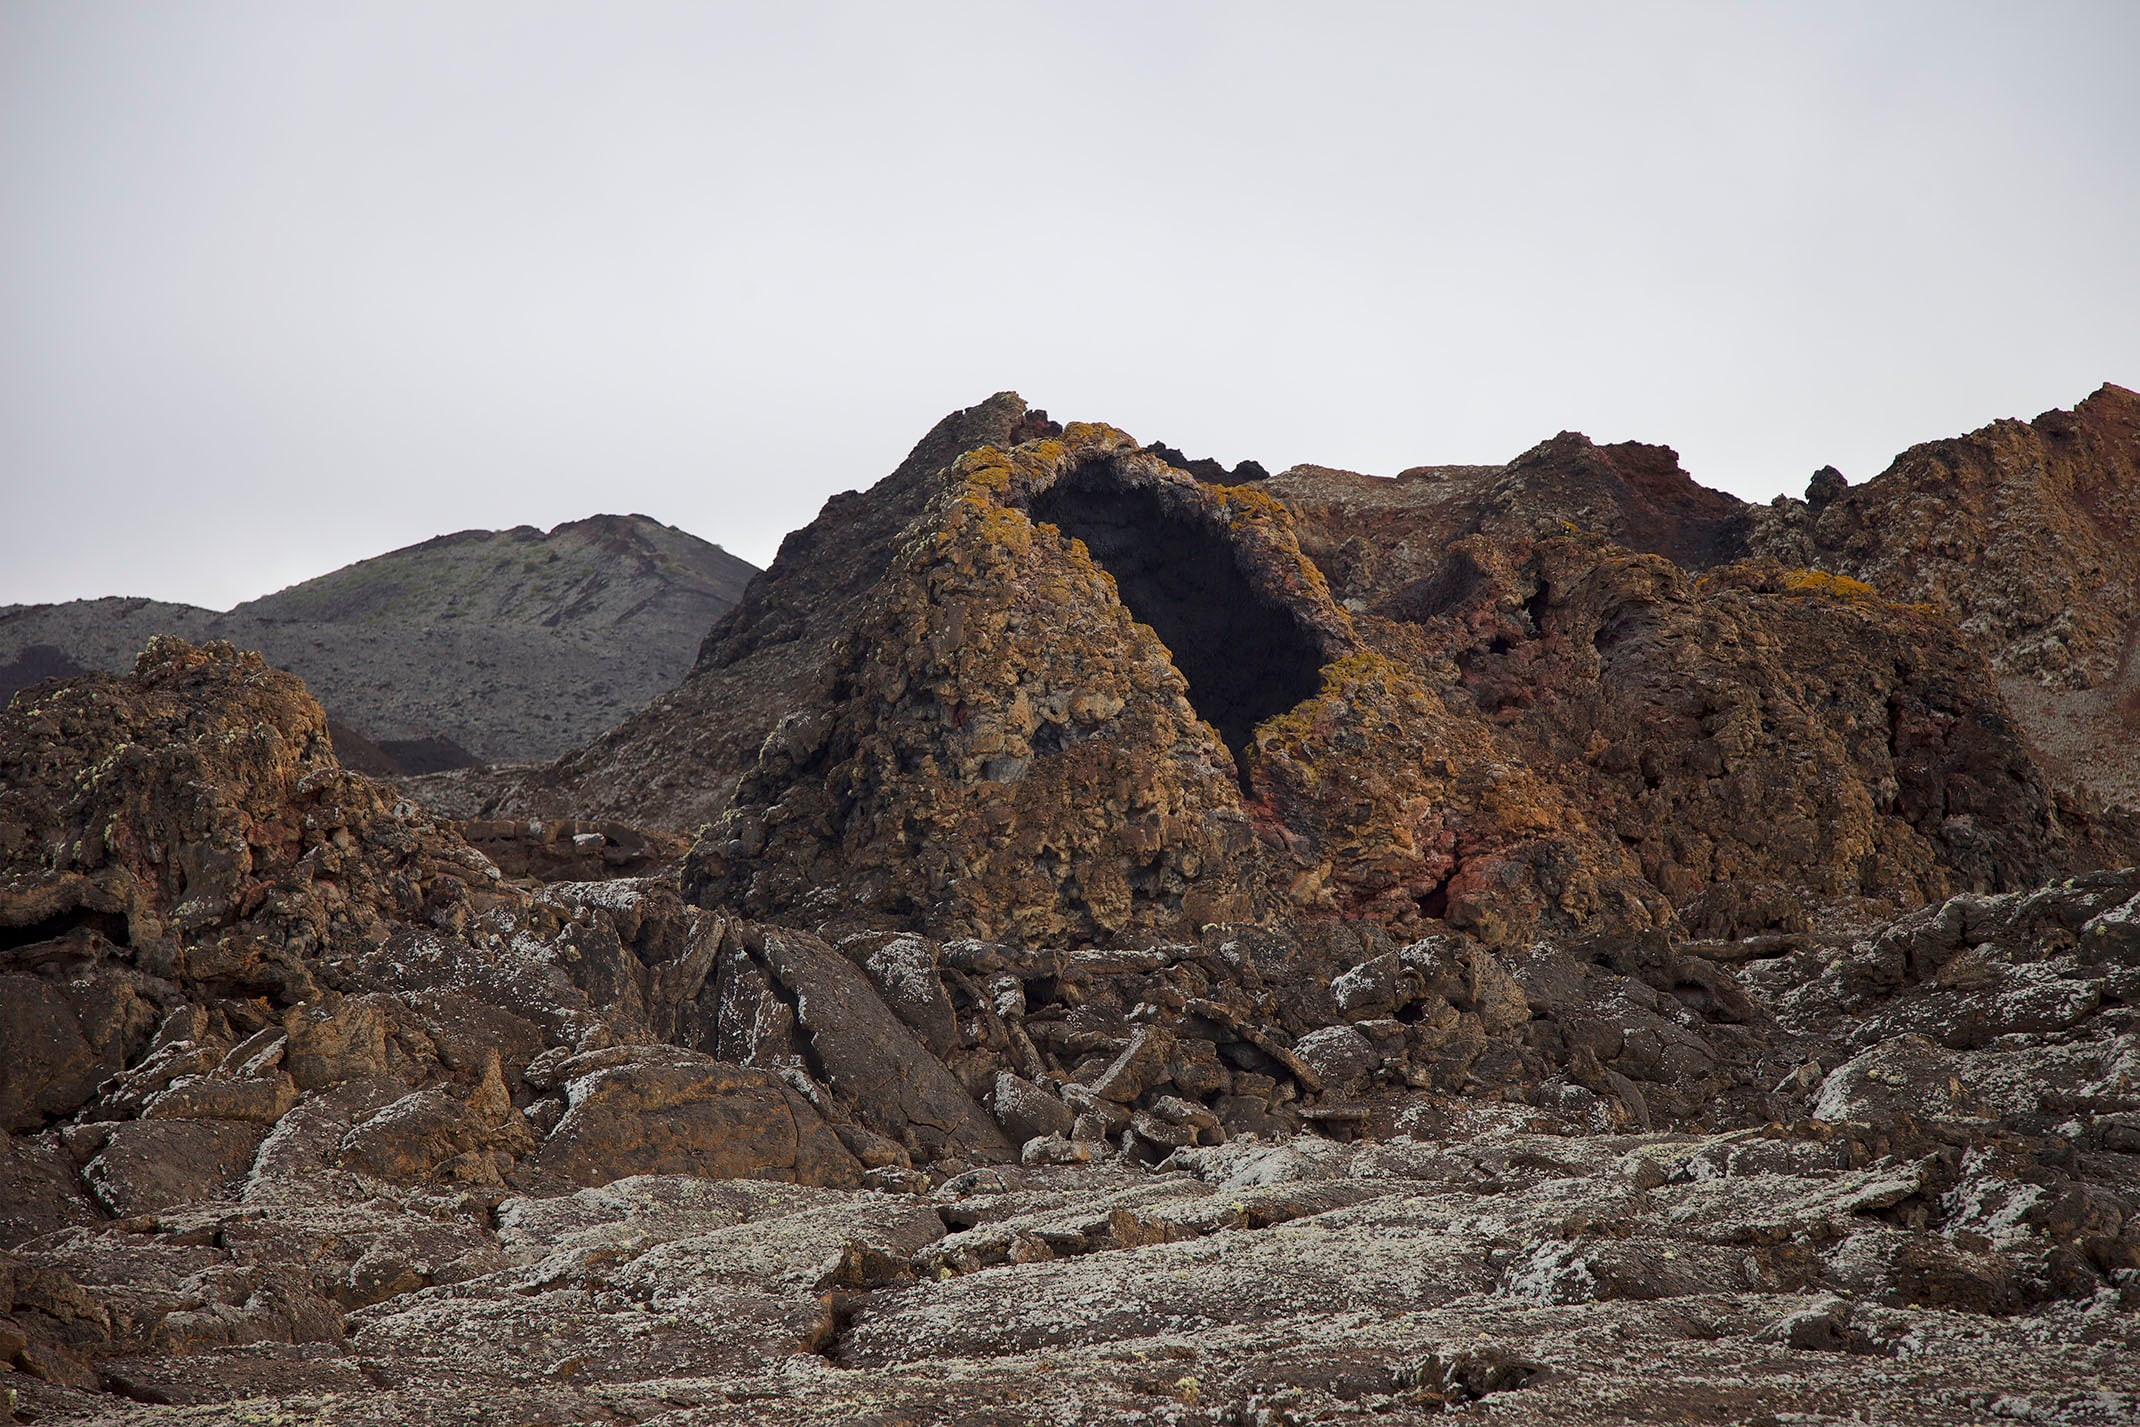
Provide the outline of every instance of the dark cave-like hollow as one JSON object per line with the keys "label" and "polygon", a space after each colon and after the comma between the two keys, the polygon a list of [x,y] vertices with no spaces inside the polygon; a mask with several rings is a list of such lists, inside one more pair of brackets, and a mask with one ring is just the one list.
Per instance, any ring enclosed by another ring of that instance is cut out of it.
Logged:
{"label": "dark cave-like hollow", "polygon": [[129,924],[124,914],[104,913],[80,907],[64,911],[38,922],[18,927],[0,927],[0,952],[9,952],[63,938],[78,929],[86,928],[100,935],[116,946],[124,947],[130,945]]}
{"label": "dark cave-like hollow", "polygon": [[1155,630],[1187,684],[1190,700],[1198,715],[1216,727],[1231,751],[1245,784],[1251,735],[1258,724],[1316,695],[1324,660],[1316,638],[1291,609],[1259,593],[1245,577],[1226,538],[1185,513],[1169,509],[1155,490],[1122,485],[1103,464],[1073,471],[1030,501],[1029,514],[1082,541],[1093,558],[1111,575],[1130,614]]}

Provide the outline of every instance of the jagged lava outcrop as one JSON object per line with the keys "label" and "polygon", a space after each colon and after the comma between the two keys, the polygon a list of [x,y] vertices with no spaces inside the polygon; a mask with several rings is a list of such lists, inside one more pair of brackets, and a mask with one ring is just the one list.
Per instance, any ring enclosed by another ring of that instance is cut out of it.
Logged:
{"label": "jagged lava outcrop", "polygon": [[[675,878],[546,884],[509,878],[415,803],[336,764],[320,710],[295,679],[229,647],[156,640],[130,673],[42,686],[0,715],[0,1399],[21,1420],[145,1424],[297,1418],[360,1424],[1006,1420],[1236,1422],[1415,1419],[1488,1400],[1496,1416],[1573,1422],[1751,1420],[1833,1402],[1918,1422],[2016,1414],[2108,1423],[2133,1401],[2140,1279],[2140,878],[2130,869],[1935,904],[1853,940],[1801,934],[1709,943],[1598,928],[1501,948],[1446,932],[1399,944],[1372,918],[1328,919],[1299,897],[1263,925],[1208,925],[1196,941],[1041,946],[865,929],[838,940],[688,904]],[[1105,428],[1075,429],[964,465],[978,489],[1070,499],[1173,484],[1128,453]],[[1171,665],[1125,687],[1230,785],[1226,725],[1191,727]],[[939,758],[949,736],[894,699],[881,723],[849,713],[858,757],[916,735]],[[942,581],[992,578],[946,539]],[[1014,508],[961,487],[974,521],[1010,523]],[[1272,560],[1292,554],[1277,528],[1253,536]],[[1072,905],[1047,882],[1031,893],[1053,915]]]}
{"label": "jagged lava outcrop", "polygon": [[1371,919],[1405,936],[1442,926],[1510,944],[1550,928],[1678,926],[1725,937],[1876,919],[1966,889],[1998,890],[2129,857],[2133,831],[2033,747],[1956,608],[1837,570],[1776,559],[1792,507],[1757,508],[1694,483],[1668,448],[1560,435],[1503,467],[1423,467],[1390,481],[1310,466],[1242,485],[1213,484],[1107,426],[1057,427],[1007,393],[945,420],[886,482],[830,501],[708,638],[690,679],[602,739],[544,770],[424,791],[463,811],[534,813],[582,809],[684,826],[716,818],[692,865],[696,897],[826,928],[897,927],[1026,939],[1150,934],[1273,915]]}
{"label": "jagged lava outcrop", "polygon": [[1945,606],[1891,599],[1850,577],[1748,556],[1762,512],[1692,482],[1667,447],[1595,444],[1567,432],[1502,468],[1424,468],[1390,482],[1318,468],[1295,468],[1270,482],[1366,637],[1447,690],[1457,705],[1507,735],[1527,761],[1617,838],[1693,929],[1724,935],[1804,928],[1813,917],[1909,907],[1961,888],[2017,887],[2059,868],[2119,858],[2124,842],[2094,847],[2095,828],[2060,802],[1984,664]]}
{"label": "jagged lava outcrop", "polygon": [[[833,500],[708,635],[690,679],[590,746],[542,769],[412,780],[517,815],[510,873],[419,800],[343,768],[324,714],[297,679],[229,646],[153,640],[130,672],[35,686],[0,712],[0,1389],[26,1420],[152,1424],[310,1416],[343,1423],[943,1421],[1283,1423],[1480,1410],[1514,1421],[1753,1421],[1863,1411],[1907,1421],[2119,1421],[2140,1397],[2140,882],[2122,823],[2037,753],[1953,607],[1778,546],[1807,516],[1702,491],[1667,449],[1559,437],[1503,468],[1421,468],[1391,482],[1311,467],[1246,482],[1098,424],[1059,425],[1006,394],[944,421],[888,482]],[[589,882],[530,810],[707,824],[676,874]]]}
{"label": "jagged lava outcrop", "polygon": [[2113,806],[2140,810],[2140,485],[2140,394],[2108,383],[2069,411],[2053,409],[2030,422],[2003,420],[1962,437],[1913,446],[1871,482],[1848,487],[1831,471],[1816,477],[1802,501],[1783,501],[1761,512],[1754,543],[1769,554],[1862,579],[1896,599],[1934,602],[1954,612],[1967,636],[1993,663],[2011,706],[2053,772]]}

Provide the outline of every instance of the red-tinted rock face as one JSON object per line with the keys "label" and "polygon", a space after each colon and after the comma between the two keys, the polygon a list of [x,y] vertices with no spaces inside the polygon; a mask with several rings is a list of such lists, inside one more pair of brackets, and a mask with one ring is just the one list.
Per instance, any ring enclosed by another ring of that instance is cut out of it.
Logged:
{"label": "red-tinted rock face", "polygon": [[1340,600],[1384,600],[1415,584],[1414,599],[1432,599],[1462,573],[1449,569],[1445,558],[1455,543],[1479,534],[1501,542],[1575,533],[1598,534],[1633,551],[1661,554],[1688,568],[1700,568],[1745,556],[1756,510],[1726,493],[1701,486],[1682,470],[1672,448],[1631,442],[1600,446],[1578,433],[1564,432],[1503,466],[1415,467],[1391,481],[1307,465],[1274,477],[1269,487],[1301,521],[1301,543],[1325,572]]}
{"label": "red-tinted rock face", "polygon": [[[1893,910],[2123,856],[2124,834],[2071,797],[2070,761],[2047,756],[2040,718],[1998,688],[1966,630],[1983,610],[1931,601],[1905,579],[1870,588],[1829,556],[1887,538],[1932,549],[1831,473],[1816,481],[1821,507],[1757,509],[1693,482],[1667,447],[1556,436],[1503,467],[1419,467],[1391,481],[1303,466],[1251,487],[1207,484],[1111,428],[1040,421],[1008,394],[946,420],[888,480],[832,500],[714,632],[688,684],[585,753],[505,789],[495,807],[723,819],[698,845],[690,885],[704,902],[825,927],[905,928],[1034,940],[1193,935],[1206,922],[1363,916],[1406,936],[1449,925],[1509,944],[1550,928],[1692,925],[1717,934],[1758,932]],[[2040,486],[2101,525],[2078,568],[2117,570],[2125,399],[2106,393],[2071,418],[1959,443],[1986,492],[2062,440],[2072,457]],[[1795,565],[1754,558],[1790,537],[1805,545]]]}
{"label": "red-tinted rock face", "polygon": [[2017,886],[2056,864],[2068,842],[2042,778],[1983,668],[1939,611],[1891,605],[1863,587],[1762,562],[1725,565],[1695,577],[1657,556],[1637,556],[1595,539],[1564,537],[1519,550],[1473,551],[1481,583],[1466,601],[1413,617],[1417,633],[1396,641],[1451,661],[1475,706],[1639,860],[1644,875],[1695,929],[1722,935],[1801,927],[1821,911],[1866,901],[1907,907],[1957,888]]}
{"label": "red-tinted rock face", "polygon": [[[975,450],[943,470],[937,491],[890,543],[898,554],[837,639],[829,702],[785,718],[765,740],[727,816],[700,844],[687,879],[695,898],[765,917],[1046,941],[1196,933],[1202,925],[1275,916],[1369,915],[1405,932],[1442,921],[1511,938],[1596,917],[1620,926],[1652,924],[1664,906],[1633,886],[1633,865],[1546,786],[1514,767],[1489,730],[1449,717],[1435,691],[1366,650],[1295,541],[1286,509],[1254,488],[1210,486],[1155,459],[1112,428],[1071,425],[1061,437]],[[796,542],[837,548],[848,511]]]}
{"label": "red-tinted rock face", "polygon": [[1944,605],[1896,602],[1856,579],[1739,556],[1780,518],[1691,484],[1665,447],[1600,446],[1563,434],[1500,470],[1426,468],[1392,482],[1302,467],[1270,483],[1296,516],[1304,549],[1328,569],[1364,640],[1434,687],[1457,690],[1462,712],[1486,722],[1561,798],[1629,850],[1647,882],[1696,929],[1733,935],[1808,925],[1826,915],[1881,914],[1959,889],[2011,887],[2056,868],[2126,855],[2119,836],[2059,808],[2052,782],[1979,655]]}
{"label": "red-tinted rock face", "polygon": [[1871,584],[1896,599],[1937,603],[1953,611],[1965,632],[2001,673],[2023,676],[2052,688],[2091,689],[2115,680],[2128,664],[2140,605],[2140,394],[2107,384],[2070,411],[2049,411],[2032,422],[2000,421],[1969,435],[1912,447],[1872,481],[1835,492],[1817,508],[1793,501],[1763,518],[1761,544]]}
{"label": "red-tinted rock face", "polygon": [[1677,453],[1669,447],[1630,442],[1599,446],[1577,433],[1564,433],[1512,461],[1491,493],[1477,527],[1485,534],[1546,530],[1543,520],[1563,520],[1636,551],[1663,555],[1686,568],[1701,568],[1744,556],[1752,512],[1746,504],[1729,495],[1700,485],[1680,467]]}

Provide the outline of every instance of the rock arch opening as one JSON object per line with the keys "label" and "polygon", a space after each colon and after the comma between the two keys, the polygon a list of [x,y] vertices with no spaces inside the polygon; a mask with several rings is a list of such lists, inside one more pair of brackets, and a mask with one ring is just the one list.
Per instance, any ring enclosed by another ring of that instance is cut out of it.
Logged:
{"label": "rock arch opening", "polygon": [[1244,778],[1252,732],[1261,721],[1299,705],[1319,692],[1323,654],[1315,635],[1290,608],[1257,590],[1241,569],[1234,549],[1222,533],[1166,503],[1156,490],[1122,484],[1104,464],[1087,464],[1031,499],[1029,514],[1082,541],[1094,560],[1110,573],[1130,614],[1156,632],[1188,686],[1189,699],[1199,716],[1218,728]]}

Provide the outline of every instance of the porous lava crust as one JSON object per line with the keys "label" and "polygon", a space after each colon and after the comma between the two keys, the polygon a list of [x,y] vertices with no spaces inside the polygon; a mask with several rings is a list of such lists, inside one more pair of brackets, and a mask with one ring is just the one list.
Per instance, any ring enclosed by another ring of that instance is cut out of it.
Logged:
{"label": "porous lava crust", "polygon": [[[1805,934],[1708,941],[1595,929],[1501,948],[1448,932],[1399,944],[1377,921],[1311,913],[1166,944],[1043,947],[878,930],[824,938],[687,904],[674,881],[516,882],[407,800],[335,765],[320,712],[295,681],[234,650],[157,642],[130,675],[43,686],[0,715],[0,1399],[19,1421],[142,1424],[287,1420],[366,1424],[1003,1420],[1204,1424],[1422,1418],[1459,1408],[1563,1422],[1762,1420],[1821,1404],[1925,1422],[2017,1415],[2106,1424],[2130,1415],[2140,1295],[2140,875],[2129,869],[1937,903],[1854,939]],[[1333,660],[1315,700],[1260,726],[1250,775],[1292,725],[1386,703],[1389,662],[1365,651]],[[1235,789],[1215,730],[1201,731],[1216,786]]]}
{"label": "porous lava crust", "polygon": [[1667,450],[1557,438],[1505,468],[1433,468],[1390,483],[1310,468],[1231,487],[1104,426],[1059,426],[1007,394],[945,420],[886,483],[835,499],[708,637],[692,680],[542,785],[673,810],[724,800],[681,874],[620,877],[661,842],[598,817],[449,822],[338,764],[325,718],[298,682],[227,646],[153,642],[129,674],[38,685],[0,711],[0,1398],[18,1420],[147,1424],[280,1420],[367,1424],[841,1421],[1290,1424],[1469,1412],[1509,1421],[2127,1421],[2140,1392],[2140,894],[2126,828],[2039,762],[1952,610],[1765,547],[1767,518],[1691,485]]}
{"label": "porous lava crust", "polygon": [[1295,539],[1289,512],[1257,486],[1210,486],[1154,457],[1114,427],[1074,424],[1055,436],[970,451],[941,471],[938,491],[895,536],[893,558],[838,646],[824,704],[789,715],[770,732],[722,820],[700,841],[687,869],[687,892],[702,903],[829,929],[904,929],[1042,944],[1173,935],[1274,914],[1372,916],[1402,933],[1441,923],[1513,940],[1543,925],[1650,926],[1670,910],[1638,883],[1634,865],[1482,729],[1449,717],[1433,690],[1366,647]]}

